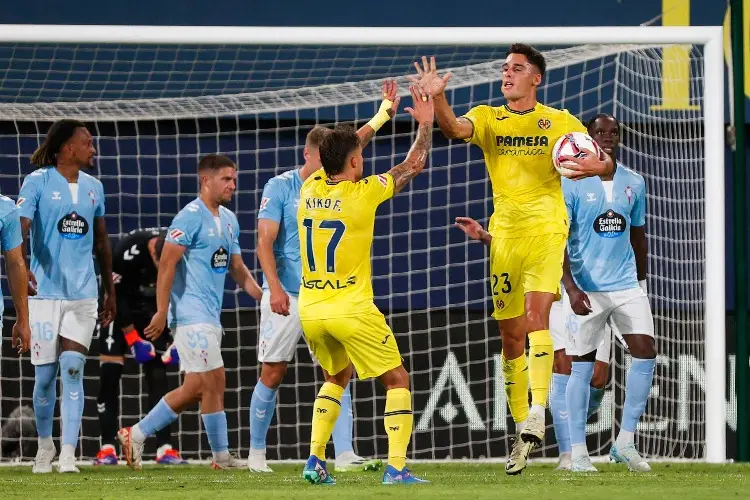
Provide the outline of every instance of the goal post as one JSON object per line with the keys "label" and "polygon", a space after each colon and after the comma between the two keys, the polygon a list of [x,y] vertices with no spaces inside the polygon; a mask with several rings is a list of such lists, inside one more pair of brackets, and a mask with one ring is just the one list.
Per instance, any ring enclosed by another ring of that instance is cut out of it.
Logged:
{"label": "goal post", "polygon": [[[701,46],[703,76],[692,83],[701,85],[702,167],[703,190],[694,194],[702,204],[704,234],[693,235],[703,240],[702,289],[699,294],[705,301],[700,315],[703,330],[702,385],[705,389],[705,428],[703,461],[718,463],[726,460],[726,327],[725,292],[724,77],[722,27],[575,27],[485,28],[463,27],[441,28],[389,27],[229,27],[0,25],[0,44],[133,44],[235,46],[340,46],[397,47],[439,45],[482,47],[506,46],[519,41],[546,47],[587,45],[595,52],[599,46],[618,44],[630,46],[659,47],[670,45]],[[312,109],[315,117],[327,98],[340,90],[324,82],[318,85],[211,96],[165,97],[113,100],[82,100],[78,102],[0,102],[0,120],[44,122],[66,117],[102,122],[102,128],[119,121],[236,118],[264,113],[281,120],[288,113],[299,121],[298,109]],[[373,101],[379,81],[373,80],[358,87],[348,82],[341,84],[348,94],[346,105]],[[450,355],[439,376],[454,382],[453,370],[458,362]],[[396,289],[403,282],[393,279],[390,304],[408,291]],[[167,215],[159,215],[158,224],[168,223],[175,210],[170,203]],[[410,72],[408,67],[399,72],[400,95],[406,95],[403,75]],[[404,321],[411,327],[413,318],[407,314],[391,317],[391,321]],[[397,248],[391,243],[391,254],[408,253],[409,248]],[[467,425],[470,431],[479,432],[481,422]],[[490,82],[482,78],[468,82],[466,86]],[[215,131],[217,148],[220,142],[220,133]],[[429,350],[416,350],[422,355],[429,356]],[[451,81],[450,86],[461,87],[461,82]],[[171,175],[183,176],[178,167]],[[247,418],[244,409],[236,419]],[[246,359],[238,350],[236,359]],[[248,424],[240,421],[236,425],[246,428]],[[143,176],[157,176],[152,172],[144,172]],[[467,66],[474,75],[478,68]],[[457,412],[452,406],[445,414]],[[362,89],[375,90],[367,95]],[[415,426],[421,417],[415,414]],[[283,152],[275,151],[276,160]],[[245,431],[238,431],[241,440]]]}

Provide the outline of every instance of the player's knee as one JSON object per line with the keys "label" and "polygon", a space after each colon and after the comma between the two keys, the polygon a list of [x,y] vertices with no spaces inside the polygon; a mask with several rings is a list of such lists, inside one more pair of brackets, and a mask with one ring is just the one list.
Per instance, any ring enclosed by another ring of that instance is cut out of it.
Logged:
{"label": "player's knee", "polygon": [[410,382],[408,373],[402,364],[398,367],[390,370],[379,377],[379,379],[386,389],[387,390],[402,388],[409,389],[410,387]]}
{"label": "player's knee", "polygon": [[567,355],[565,349],[559,349],[554,352],[553,369],[553,373],[565,375],[571,375],[571,357]]}
{"label": "player's knee", "polygon": [[203,378],[203,391],[204,395],[207,393],[219,394],[223,395],[226,385],[225,369],[222,368],[210,371],[205,374]]}
{"label": "player's knee", "polygon": [[572,362],[595,362],[596,351],[593,351],[583,355],[573,356],[572,358]]}
{"label": "player's knee", "polygon": [[516,331],[508,329],[503,329],[501,332],[502,352],[505,359],[515,359],[524,354],[526,345],[526,331]]}
{"label": "player's knee", "polygon": [[600,361],[596,361],[594,366],[594,370],[590,385],[597,389],[603,389],[606,385],[608,374],[608,364]]}
{"label": "player's knee", "polygon": [[657,357],[657,352],[654,338],[648,335],[637,334],[639,335],[629,335],[627,338],[627,343],[631,356],[638,359],[653,359]]}
{"label": "player's knee", "polygon": [[545,319],[542,313],[535,309],[531,309],[525,312],[527,331],[531,332],[548,329],[548,317]]}
{"label": "player's knee", "polygon": [[261,370],[261,374],[260,379],[263,384],[270,389],[274,389],[278,388],[286,375],[288,366],[287,363],[280,362],[278,363],[263,363]]}

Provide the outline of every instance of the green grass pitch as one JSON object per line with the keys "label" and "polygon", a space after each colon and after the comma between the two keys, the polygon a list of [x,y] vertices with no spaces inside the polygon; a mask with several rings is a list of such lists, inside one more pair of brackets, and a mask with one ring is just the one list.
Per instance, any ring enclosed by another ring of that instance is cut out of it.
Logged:
{"label": "green grass pitch", "polygon": [[301,478],[302,465],[274,465],[275,474],[251,474],[245,470],[213,471],[207,466],[160,467],[147,465],[141,473],[135,473],[123,466],[104,468],[83,467],[80,474],[61,475],[55,472],[47,475],[32,475],[29,467],[14,467],[0,468],[0,490],[3,499],[17,498],[58,499],[118,498],[156,500],[179,498],[220,500],[231,499],[310,499],[321,500],[374,498],[378,499],[397,498],[401,500],[436,499],[502,499],[506,500],[579,499],[677,499],[681,500],[739,498],[750,498],[750,465],[654,464],[652,472],[647,474],[630,474],[623,465],[596,464],[601,473],[585,476],[556,472],[553,465],[533,464],[520,476],[505,476],[502,464],[415,464],[412,468],[419,475],[433,482],[428,485],[400,486],[384,486],[380,484],[381,472],[336,474],[336,486],[314,486],[304,483]]}

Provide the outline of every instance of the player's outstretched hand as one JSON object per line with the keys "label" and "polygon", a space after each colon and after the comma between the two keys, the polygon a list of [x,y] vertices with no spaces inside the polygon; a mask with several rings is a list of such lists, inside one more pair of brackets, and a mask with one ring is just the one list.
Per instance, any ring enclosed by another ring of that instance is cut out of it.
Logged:
{"label": "player's outstretched hand", "polygon": [[401,98],[397,96],[398,86],[394,79],[388,79],[383,81],[382,91],[383,99],[392,102],[391,107],[387,111],[388,115],[392,118],[396,115]]}
{"label": "player's outstretched hand", "polygon": [[159,311],[157,311],[152,318],[150,323],[144,330],[144,335],[150,340],[155,340],[159,338],[163,332],[165,328],[166,322],[166,313]]}
{"label": "player's outstretched hand", "polygon": [[575,172],[566,176],[573,180],[579,180],[584,178],[602,175],[608,171],[608,166],[606,162],[600,159],[594,154],[589,154],[584,157],[579,158],[568,156],[562,156],[558,159],[562,162],[573,162],[565,165],[566,168]]}
{"label": "player's outstretched hand", "polygon": [[436,96],[444,92],[448,81],[452,78],[452,73],[448,72],[442,76],[438,75],[436,66],[435,57],[432,55],[428,61],[427,56],[422,56],[422,66],[416,61],[414,65],[417,71],[417,75],[408,77],[410,81],[417,85],[429,96]]}
{"label": "player's outstretched hand", "polygon": [[290,300],[288,294],[282,289],[277,290],[272,290],[270,293],[270,306],[273,313],[278,314],[284,316],[288,316],[290,307]]}
{"label": "player's outstretched hand", "polygon": [[434,105],[431,97],[415,85],[411,85],[409,88],[413,101],[412,107],[406,107],[405,110],[419,123],[432,123],[434,120]]}
{"label": "player's outstretched hand", "polygon": [[585,292],[579,289],[568,292],[568,294],[573,312],[577,315],[581,316],[585,316],[589,314],[592,310],[589,299]]}
{"label": "player's outstretched hand", "polygon": [[469,238],[476,240],[481,240],[482,238],[483,227],[475,220],[469,217],[456,217],[455,222],[455,226],[462,230]]}
{"label": "player's outstretched hand", "polygon": [[29,325],[17,322],[13,325],[12,332],[12,346],[18,350],[18,354],[20,355],[28,351],[30,347],[31,331]]}
{"label": "player's outstretched hand", "polygon": [[28,292],[28,296],[33,296],[37,295],[37,281],[34,274],[31,269],[27,269]]}
{"label": "player's outstretched hand", "polygon": [[116,313],[116,304],[115,295],[110,293],[105,293],[104,298],[104,302],[102,310],[99,316],[100,325],[102,329],[108,327],[115,317]]}

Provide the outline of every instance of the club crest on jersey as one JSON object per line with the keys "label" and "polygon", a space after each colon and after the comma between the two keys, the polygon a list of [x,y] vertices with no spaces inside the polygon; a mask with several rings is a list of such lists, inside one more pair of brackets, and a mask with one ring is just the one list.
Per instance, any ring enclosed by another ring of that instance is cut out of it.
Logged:
{"label": "club crest on jersey", "polygon": [[179,238],[185,234],[182,230],[178,229],[174,229],[169,232],[169,237],[174,240],[178,240]]}
{"label": "club crest on jersey", "polygon": [[260,204],[259,211],[266,209],[267,205],[270,200],[270,198],[268,197],[263,197],[261,200]]}
{"label": "club crest on jersey", "polygon": [[91,200],[91,203],[93,207],[95,204],[95,193],[93,189],[90,189],[88,194]]}
{"label": "club crest on jersey", "polygon": [[537,123],[539,128],[543,130],[547,130],[552,126],[551,121],[547,118],[541,118]]}
{"label": "club crest on jersey", "polygon": [[75,212],[71,212],[60,219],[57,226],[61,237],[65,239],[75,240],[83,238],[88,233],[89,225],[85,218]]}
{"label": "club crest on jersey", "polygon": [[630,186],[628,186],[625,188],[625,192],[629,203],[632,203],[632,190]]}
{"label": "club crest on jersey", "polygon": [[601,236],[607,238],[615,238],[623,234],[627,226],[626,220],[624,216],[610,209],[603,214],[599,215],[594,221],[593,226],[594,231]]}
{"label": "club crest on jersey", "polygon": [[229,255],[226,249],[221,246],[212,256],[210,261],[212,270],[216,273],[222,274],[227,272],[229,260]]}

